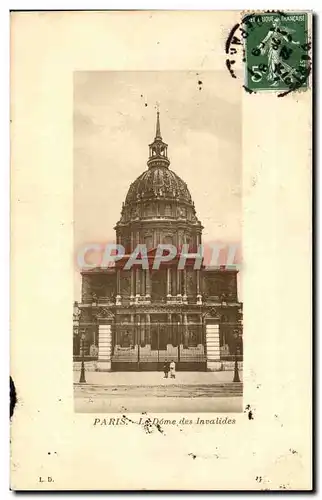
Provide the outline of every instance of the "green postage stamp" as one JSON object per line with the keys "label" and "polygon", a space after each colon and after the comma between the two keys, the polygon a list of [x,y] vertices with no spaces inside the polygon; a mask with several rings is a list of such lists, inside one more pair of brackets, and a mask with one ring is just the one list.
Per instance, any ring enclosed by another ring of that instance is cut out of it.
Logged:
{"label": "green postage stamp", "polygon": [[271,12],[273,13],[249,14],[243,18],[243,28],[242,32],[245,44],[245,87],[251,91],[283,91],[287,92],[307,87],[311,66],[310,50],[311,46],[308,35],[308,13],[294,12]]}

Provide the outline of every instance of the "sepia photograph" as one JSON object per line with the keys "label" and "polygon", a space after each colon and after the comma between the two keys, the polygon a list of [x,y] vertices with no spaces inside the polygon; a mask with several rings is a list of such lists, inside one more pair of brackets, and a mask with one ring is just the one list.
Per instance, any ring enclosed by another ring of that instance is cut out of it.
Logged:
{"label": "sepia photograph", "polygon": [[73,325],[73,362],[75,411],[80,412],[156,411],[161,412],[242,412],[243,375],[243,347],[241,275],[242,271],[241,160],[241,90],[232,84],[227,85],[227,75],[221,71],[203,72],[83,72],[74,72],[74,239],[75,259]]}

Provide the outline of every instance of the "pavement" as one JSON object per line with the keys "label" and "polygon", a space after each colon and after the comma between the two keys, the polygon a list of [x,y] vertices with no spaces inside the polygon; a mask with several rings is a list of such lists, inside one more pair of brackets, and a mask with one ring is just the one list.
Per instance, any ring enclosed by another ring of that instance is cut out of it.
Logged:
{"label": "pavement", "polygon": [[[165,379],[162,372],[85,372],[86,384],[79,384],[80,371],[75,371],[74,376],[74,406],[76,412],[93,413],[159,412],[163,413],[172,412],[242,412],[242,383],[232,383],[234,372],[177,372],[176,379]],[[239,377],[242,381],[242,371]]]}
{"label": "pavement", "polygon": [[[165,380],[163,372],[102,372],[86,371],[85,376],[87,385],[112,386],[118,386],[122,385],[129,386],[144,386],[148,387],[152,386],[175,385],[209,385],[227,383],[232,382],[234,377],[234,371],[204,372],[176,372],[176,379],[169,378]],[[74,371],[73,375],[74,379],[74,384],[79,384],[80,371]],[[239,372],[240,379],[242,382],[243,372]]]}

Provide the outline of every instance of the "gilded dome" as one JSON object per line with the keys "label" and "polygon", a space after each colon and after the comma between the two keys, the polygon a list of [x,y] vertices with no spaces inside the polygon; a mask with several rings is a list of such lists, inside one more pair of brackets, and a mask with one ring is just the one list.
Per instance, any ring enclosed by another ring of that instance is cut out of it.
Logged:
{"label": "gilded dome", "polygon": [[144,172],[131,184],[125,200],[125,205],[142,200],[165,199],[174,199],[191,204],[192,204],[191,196],[186,183],[176,174],[166,166],[159,165],[161,166],[152,166]]}

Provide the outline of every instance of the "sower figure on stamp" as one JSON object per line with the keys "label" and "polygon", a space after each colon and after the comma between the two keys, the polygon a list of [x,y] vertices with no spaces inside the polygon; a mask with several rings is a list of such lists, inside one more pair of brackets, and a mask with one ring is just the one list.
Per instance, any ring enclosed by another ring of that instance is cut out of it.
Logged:
{"label": "sower figure on stamp", "polygon": [[164,376],[164,378],[168,378],[168,375],[170,368],[169,362],[166,359],[163,366]]}
{"label": "sower figure on stamp", "polygon": [[170,364],[170,376],[171,378],[175,378],[176,376],[175,369],[176,371],[176,366],[174,361],[172,360]]}
{"label": "sower figure on stamp", "polygon": [[286,75],[295,70],[285,63],[285,59],[288,59],[293,50],[284,43],[298,45],[300,44],[300,42],[293,40],[291,34],[295,31],[281,25],[280,18],[275,18],[273,22],[273,26],[265,37],[260,43],[258,47],[261,51],[261,55],[265,55],[267,52],[268,60],[268,73],[267,80],[273,82],[271,86],[277,86],[281,71],[277,69],[282,65],[283,69],[286,70]]}

